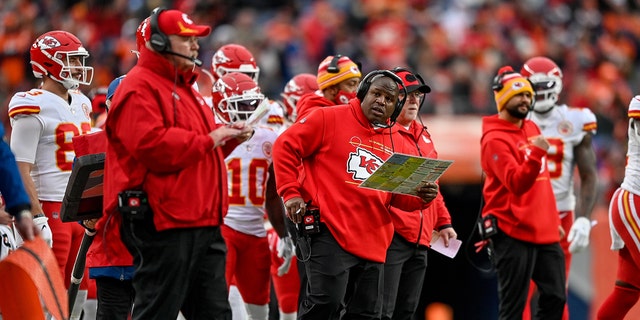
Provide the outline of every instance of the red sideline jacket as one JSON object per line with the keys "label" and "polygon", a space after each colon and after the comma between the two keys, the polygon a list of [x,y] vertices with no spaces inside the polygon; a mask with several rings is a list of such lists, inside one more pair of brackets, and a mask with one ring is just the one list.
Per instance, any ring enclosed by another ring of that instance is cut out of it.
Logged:
{"label": "red sideline jacket", "polygon": [[[106,156],[104,190],[104,209],[109,216],[117,212],[117,194],[123,190],[136,189],[146,191],[154,216],[154,224],[158,231],[170,229],[220,225],[228,207],[227,178],[223,149],[219,148],[213,149],[214,141],[207,135],[217,127],[212,110],[206,105],[202,97],[191,87],[197,77],[197,73],[191,71],[183,72],[176,71],[172,64],[160,55],[143,47],[138,62],[123,81],[113,98],[113,105],[106,120],[106,130],[109,143]],[[233,138],[225,146],[226,155],[239,143]]]}
{"label": "red sideline jacket", "polygon": [[410,196],[393,194],[359,187],[359,184],[367,178],[394,152],[407,154],[415,148],[407,139],[399,134],[396,126],[390,129],[374,129],[362,111],[360,103],[357,99],[352,99],[348,105],[342,105],[329,108],[320,108],[304,119],[288,128],[275,142],[273,158],[278,192],[286,201],[294,197],[300,197],[302,187],[298,180],[297,167],[301,158],[307,175],[304,185],[315,191],[311,199],[320,209],[321,219],[344,250],[361,258],[381,263],[385,261],[386,252],[393,235],[393,227],[389,212],[389,206],[394,205],[406,210],[414,210],[429,206],[419,198]]}
{"label": "red sideline jacket", "polygon": [[[96,233],[87,253],[86,263],[87,267],[131,266],[133,265],[133,259],[129,252],[122,242],[120,236],[120,220],[114,221],[113,216],[103,215],[95,225]],[[107,146],[107,140],[105,131],[101,131],[93,133],[73,137],[74,149],[77,156],[100,153],[106,152]]]}
{"label": "red sideline jacket", "polygon": [[513,124],[494,115],[483,117],[483,132],[481,140],[481,164],[486,176],[483,189],[485,205],[482,212],[483,217],[489,214],[496,215],[499,229],[510,237],[523,241],[539,244],[548,244],[560,241],[559,229],[560,221],[546,163],[546,151],[531,144],[530,139],[541,134],[536,124],[525,119],[521,129]]}
{"label": "red sideline jacket", "polygon": [[[445,225],[451,224],[451,218],[449,212],[444,203],[444,199],[438,190],[438,194],[429,207],[422,210],[406,211],[393,207],[390,208],[391,217],[394,225],[395,232],[411,243],[429,246],[431,239],[433,230]],[[438,155],[430,135],[428,131],[418,122],[413,120],[408,130],[396,123],[401,133],[405,134],[409,140],[414,146],[414,151],[410,154],[422,157],[437,159]]]}

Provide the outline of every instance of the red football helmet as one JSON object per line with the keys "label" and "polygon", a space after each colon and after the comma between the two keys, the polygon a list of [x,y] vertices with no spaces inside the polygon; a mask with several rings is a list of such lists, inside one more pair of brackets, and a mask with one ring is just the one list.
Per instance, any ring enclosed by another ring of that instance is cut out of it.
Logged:
{"label": "red football helmet", "polygon": [[212,98],[215,112],[217,116],[223,123],[227,124],[239,121],[246,121],[253,113],[260,104],[265,100],[265,96],[261,92],[259,87],[255,81],[245,74],[236,72],[232,72],[223,76],[213,84]]}
{"label": "red football helmet", "polygon": [[85,60],[89,55],[88,51],[83,47],[81,42],[77,37],[70,33],[65,31],[50,31],[38,37],[32,45],[30,50],[31,64],[35,78],[41,78],[48,76],[61,84],[68,89],[77,89],[80,84],[88,85],[91,83],[93,75],[93,68],[85,66]]}
{"label": "red football helmet", "polygon": [[136,33],[136,39],[137,49],[140,50],[140,48],[146,45],[146,43],[150,38],[150,23],[151,17],[147,17],[141,22],[137,28]]}
{"label": "red football helmet", "polygon": [[217,50],[212,58],[212,63],[211,70],[216,80],[225,75],[231,72],[238,72],[246,74],[257,83],[259,75],[259,68],[252,54],[248,49],[241,45],[235,44],[228,44],[222,46]]}
{"label": "red football helmet", "polygon": [[312,93],[319,89],[316,79],[316,76],[308,73],[303,73],[295,76],[289,80],[281,94],[285,108],[286,116],[290,121],[295,122],[297,115],[296,105],[303,94]]}
{"label": "red football helmet", "polygon": [[533,57],[526,61],[522,67],[520,73],[531,81],[533,85],[536,94],[534,106],[534,111],[542,113],[549,111],[556,105],[563,87],[562,79],[563,75],[561,70],[555,62],[545,57]]}

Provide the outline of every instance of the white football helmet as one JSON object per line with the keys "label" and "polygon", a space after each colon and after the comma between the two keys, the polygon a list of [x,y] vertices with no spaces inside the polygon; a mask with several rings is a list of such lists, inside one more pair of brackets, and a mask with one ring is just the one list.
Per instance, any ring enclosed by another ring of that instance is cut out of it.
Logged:
{"label": "white football helmet", "polygon": [[555,62],[545,57],[533,57],[525,62],[521,69],[520,73],[531,81],[535,92],[535,102],[533,108],[535,112],[542,113],[548,112],[556,105],[563,86],[562,79],[563,75],[561,70]]}

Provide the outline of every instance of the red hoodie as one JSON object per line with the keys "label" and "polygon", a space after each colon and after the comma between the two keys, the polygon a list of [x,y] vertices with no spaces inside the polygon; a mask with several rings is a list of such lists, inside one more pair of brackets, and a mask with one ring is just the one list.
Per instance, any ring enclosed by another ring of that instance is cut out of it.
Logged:
{"label": "red hoodie", "polygon": [[214,142],[208,134],[221,124],[215,124],[213,112],[205,103],[202,97],[191,87],[198,74],[191,71],[180,72],[164,57],[142,46],[139,61],[123,80],[113,99],[113,104],[106,121],[108,144],[105,163],[104,184],[104,210],[107,215],[113,215],[114,225],[118,226],[120,217],[116,210],[118,193],[124,190],[139,189],[146,191],[153,214],[155,227],[159,231],[176,228],[188,228],[220,225],[228,205],[226,165],[223,158],[239,143],[234,139],[227,141],[224,148],[213,148]]}
{"label": "red hoodie", "polygon": [[336,106],[336,103],[326,98],[322,94],[319,90],[318,91],[311,93],[306,94],[302,96],[296,105],[297,111],[297,118],[296,122],[298,122],[302,119],[309,115],[315,110],[319,108],[332,106]]}
{"label": "red hoodie", "polygon": [[[406,240],[412,243],[426,246],[430,245],[431,238],[433,230],[447,225],[451,225],[451,218],[449,212],[444,203],[444,199],[438,190],[438,194],[429,207],[422,210],[406,211],[393,207],[390,208],[391,215],[395,231]],[[423,157],[437,159],[438,155],[430,135],[428,131],[418,121],[413,120],[408,130],[396,123],[396,125],[399,129],[409,140],[410,144],[414,144],[414,150],[411,154]]]}
{"label": "red hoodie", "polygon": [[492,214],[498,219],[498,228],[510,237],[520,240],[537,244],[548,244],[560,241],[559,228],[560,222],[546,164],[546,151],[529,143],[532,138],[541,135],[540,129],[532,121],[524,120],[521,128],[495,115],[483,117],[483,134],[481,140],[481,164],[486,176],[483,189],[485,203],[482,213],[483,217]]}
{"label": "red hoodie", "polygon": [[304,188],[315,192],[311,195],[313,203],[320,209],[321,219],[344,250],[361,258],[381,263],[385,262],[386,252],[393,235],[393,227],[389,213],[389,206],[395,206],[410,211],[428,207],[420,198],[404,195],[398,195],[370,189],[360,188],[359,184],[367,178],[394,152],[403,153],[411,153],[416,149],[407,139],[399,134],[396,126],[390,129],[374,129],[363,112],[358,99],[351,99],[348,105],[317,109],[313,114],[289,127],[276,141],[273,150],[273,159],[278,192],[286,201],[294,197],[300,197],[304,189],[299,181],[297,169],[301,159],[305,170],[311,173],[304,182]]}

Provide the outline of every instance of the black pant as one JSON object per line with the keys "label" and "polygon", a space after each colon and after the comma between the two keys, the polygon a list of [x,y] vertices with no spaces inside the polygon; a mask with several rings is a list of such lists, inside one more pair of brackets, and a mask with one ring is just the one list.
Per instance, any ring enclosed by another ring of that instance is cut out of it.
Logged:
{"label": "black pant", "polygon": [[380,319],[382,303],[382,283],[383,271],[382,264],[366,260],[355,256],[343,250],[332,235],[325,227],[321,233],[311,236],[310,253],[310,259],[304,263],[308,280],[305,300],[301,303],[297,319],[304,320],[310,319],[319,320],[342,319]]}
{"label": "black pant", "polygon": [[427,266],[427,247],[418,247],[414,244],[410,243],[397,233],[395,233],[391,244],[387,251],[386,261],[384,265],[384,291],[383,298],[382,319],[402,319],[407,320],[411,319],[417,308],[422,290]]}
{"label": "black pant", "polygon": [[564,307],[566,302],[565,279],[565,264],[564,255],[559,243],[544,245],[539,245],[514,239],[501,232],[491,237],[490,253],[497,272],[498,282],[499,308],[499,320],[521,319],[525,306],[530,280],[536,284],[540,295],[538,302],[538,311],[534,318],[548,320],[562,319]]}
{"label": "black pant", "polygon": [[135,297],[132,320],[161,319],[175,320],[180,310],[187,319],[231,319],[231,311],[228,301],[228,295],[225,274],[226,247],[219,227],[210,227],[175,229],[157,232],[149,219],[131,222],[125,219],[121,231],[122,240],[133,256],[136,269],[133,280]]}
{"label": "black pant", "polygon": [[99,320],[122,319],[127,319],[131,312],[134,298],[134,292],[131,280],[122,280],[109,277],[96,277],[97,300],[98,302],[96,319]]}

